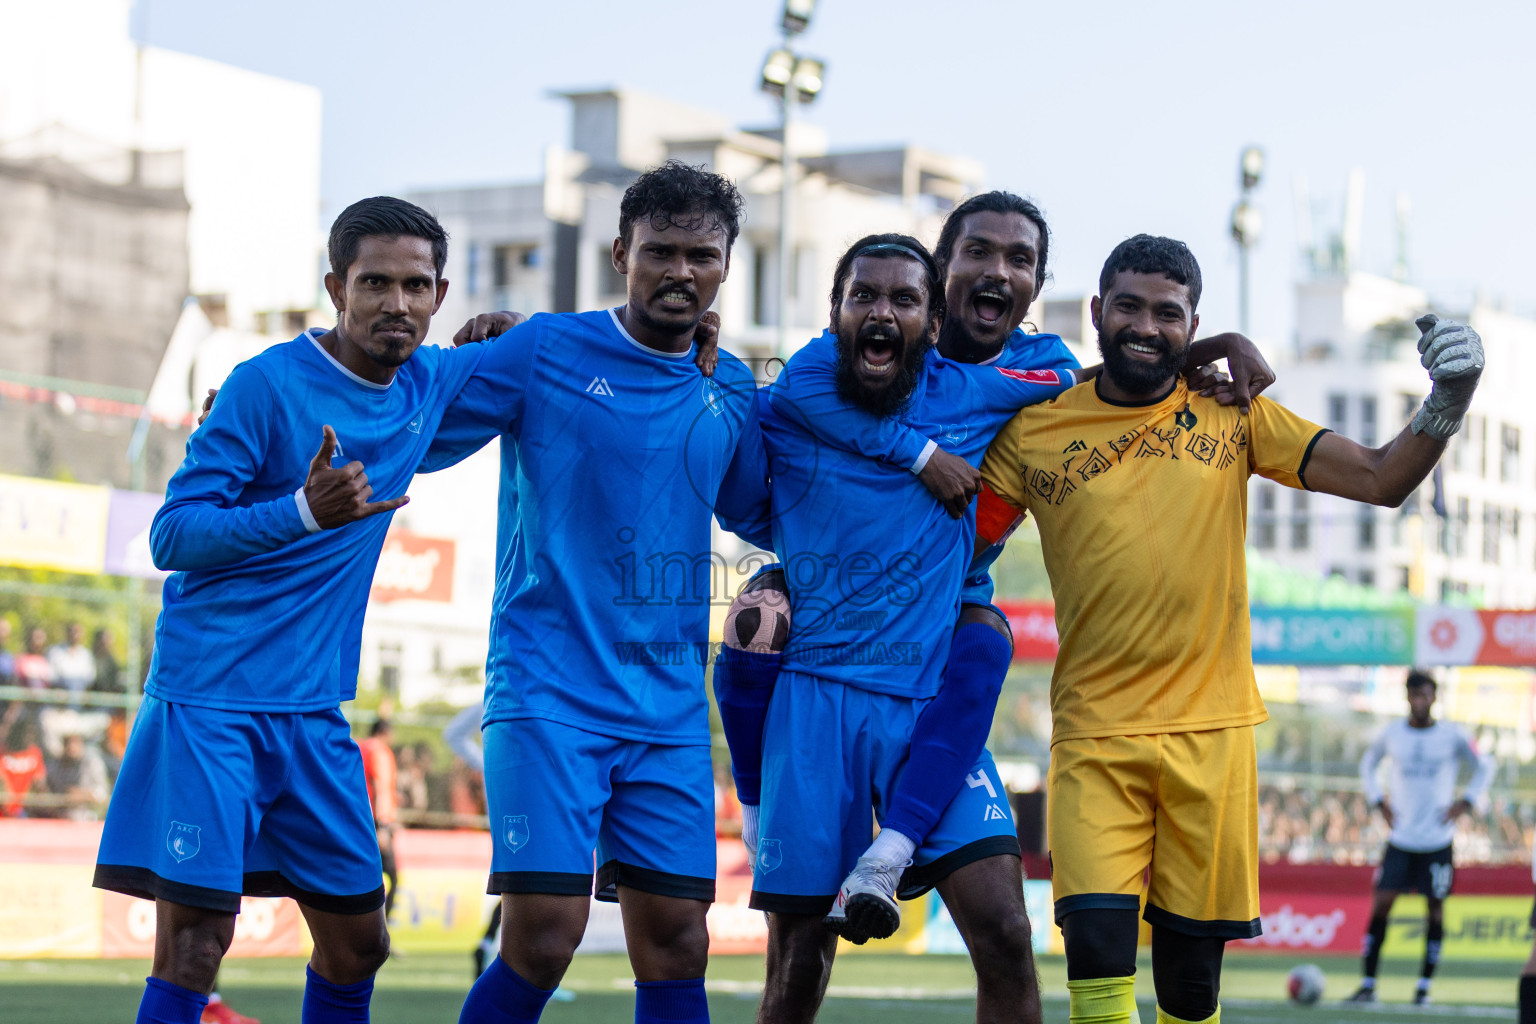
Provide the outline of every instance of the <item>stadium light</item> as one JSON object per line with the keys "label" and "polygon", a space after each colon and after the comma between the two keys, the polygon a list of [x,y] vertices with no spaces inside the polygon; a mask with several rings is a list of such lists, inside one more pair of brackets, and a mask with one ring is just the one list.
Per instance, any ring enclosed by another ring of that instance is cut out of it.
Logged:
{"label": "stadium light", "polygon": [[816,6],[816,0],[786,0],[784,6],[781,25],[786,37],[797,35],[807,28]]}
{"label": "stadium light", "polygon": [[765,59],[761,73],[761,87],[764,91],[776,96],[781,95],[786,86],[794,80],[796,68],[796,57],[790,50],[781,47],[770,52]]}
{"label": "stadium light", "polygon": [[1257,242],[1262,226],[1262,218],[1258,209],[1250,201],[1251,192],[1260,182],[1264,167],[1264,151],[1255,144],[1243,149],[1240,158],[1240,197],[1231,215],[1230,232],[1239,249],[1239,331],[1245,335],[1249,334],[1249,250]]}
{"label": "stadium light", "polygon": [[801,103],[810,103],[816,98],[823,86],[824,64],[821,60],[808,57],[796,57],[793,76],[791,80]]}

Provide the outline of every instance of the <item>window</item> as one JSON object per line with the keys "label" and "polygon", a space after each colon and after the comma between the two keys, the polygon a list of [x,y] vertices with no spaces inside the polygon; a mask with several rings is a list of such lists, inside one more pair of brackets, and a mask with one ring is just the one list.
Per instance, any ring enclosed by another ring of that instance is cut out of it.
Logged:
{"label": "window", "polygon": [[1501,432],[1500,480],[1506,483],[1519,483],[1520,431],[1518,426],[1503,423]]}
{"label": "window", "polygon": [[1253,534],[1253,541],[1255,548],[1263,550],[1273,549],[1276,545],[1276,524],[1272,519],[1258,520],[1254,525]]}
{"label": "window", "polygon": [[1458,498],[1456,502],[1456,512],[1451,530],[1451,541],[1449,554],[1456,557],[1462,557],[1466,555],[1468,538],[1470,531],[1470,501],[1466,498]]}
{"label": "window", "polygon": [[1376,546],[1376,516],[1374,508],[1370,506],[1363,506],[1360,511],[1357,522],[1357,547],[1364,551],[1374,550]]}
{"label": "window", "polygon": [[1347,434],[1347,397],[1340,394],[1332,394],[1327,397],[1328,425],[1330,429],[1338,433]]}
{"label": "window", "polygon": [[1290,541],[1290,547],[1294,550],[1303,550],[1308,548],[1310,541],[1309,520],[1303,518],[1291,520]]}
{"label": "window", "polygon": [[1484,506],[1483,515],[1483,562],[1490,564],[1497,564],[1499,560],[1500,545],[1503,529],[1503,510],[1498,506],[1490,504]]}
{"label": "window", "polygon": [[1359,571],[1358,578],[1360,585],[1367,587],[1375,587],[1375,570],[1366,568]]}
{"label": "window", "polygon": [[1405,591],[1409,590],[1411,586],[1411,572],[1410,567],[1406,566],[1397,566],[1398,585],[1398,589]]}
{"label": "window", "polygon": [[1361,397],[1360,405],[1361,424],[1359,442],[1367,447],[1375,447],[1377,443],[1377,402],[1374,396]]}
{"label": "window", "polygon": [[1292,502],[1293,512],[1298,515],[1304,514],[1308,511],[1309,503],[1309,492],[1302,490],[1292,490]]}
{"label": "window", "polygon": [[1276,485],[1264,483],[1257,486],[1258,512],[1272,514],[1276,508]]}
{"label": "window", "polygon": [[775,297],[769,294],[768,268],[771,257],[768,249],[763,246],[754,246],[752,251],[753,255],[753,310],[752,317],[753,323],[766,327],[774,322],[771,316]]}

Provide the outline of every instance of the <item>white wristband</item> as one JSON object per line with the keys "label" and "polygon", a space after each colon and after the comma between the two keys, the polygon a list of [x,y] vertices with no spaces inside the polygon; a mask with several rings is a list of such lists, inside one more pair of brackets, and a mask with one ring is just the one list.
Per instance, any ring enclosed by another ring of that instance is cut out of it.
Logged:
{"label": "white wristband", "polygon": [[938,449],[936,442],[929,440],[909,469],[912,474],[916,475],[921,473],[928,463],[933,455]]}
{"label": "white wristband", "polygon": [[310,533],[319,532],[322,528],[315,519],[310,509],[303,486],[295,492],[294,497],[299,515],[306,529]]}

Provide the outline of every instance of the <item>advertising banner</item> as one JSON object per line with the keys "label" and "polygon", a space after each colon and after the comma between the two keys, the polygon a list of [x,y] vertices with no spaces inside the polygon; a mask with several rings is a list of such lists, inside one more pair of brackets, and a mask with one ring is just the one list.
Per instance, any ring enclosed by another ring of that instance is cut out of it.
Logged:
{"label": "advertising banner", "polygon": [[1251,609],[1251,630],[1254,663],[1305,665],[1373,664],[1406,665],[1414,663],[1414,611],[1409,609],[1298,609],[1255,607]]}
{"label": "advertising banner", "polygon": [[377,565],[369,600],[383,602],[407,599],[451,603],[453,599],[453,586],[455,555],[455,541],[425,537],[397,529],[388,534]]}
{"label": "advertising banner", "polygon": [[1430,665],[1536,666],[1536,610],[1469,609],[1434,606],[1418,610],[1417,645],[1419,663]]}
{"label": "advertising banner", "polygon": [[0,476],[0,564],[87,574],[103,572],[109,488],[62,483],[14,476]]}
{"label": "advertising banner", "polygon": [[1013,634],[1014,644],[1013,660],[1017,662],[1053,662],[1059,648],[1053,601],[998,601],[997,606],[1006,616]]}

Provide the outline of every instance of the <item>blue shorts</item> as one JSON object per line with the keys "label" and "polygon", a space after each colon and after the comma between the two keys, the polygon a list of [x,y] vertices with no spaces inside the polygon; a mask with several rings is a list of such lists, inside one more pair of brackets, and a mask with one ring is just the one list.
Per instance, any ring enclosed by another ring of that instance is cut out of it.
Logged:
{"label": "blue shorts", "polygon": [[381,859],[359,750],[339,709],[302,713],[239,712],[202,708],[146,697],[139,710],[107,813],[94,878],[95,887],[224,912],[239,912],[241,895],[287,896],[320,911],[347,914],[371,913],[384,904]]}
{"label": "blue shorts", "polygon": [[491,722],[484,729],[485,780],[493,846],[489,893],[592,894],[594,851],[597,865],[596,897],[616,902],[618,885],[664,896],[713,901],[715,892],[714,782],[710,748],[706,745],[664,745],[600,735],[541,718]]}
{"label": "blue shorts", "polygon": [[[773,912],[820,915],[828,911],[843,880],[872,840],[874,822],[882,818],[900,773],[904,770],[915,722],[928,701],[870,692],[785,670],[779,676],[765,723],[760,835],[750,907]],[[1009,801],[989,752],[983,751],[960,791],[917,852],[899,887],[900,898],[914,899],[964,865],[995,855],[1020,853]]]}
{"label": "blue shorts", "polygon": [[987,572],[976,576],[969,576],[963,582],[961,596],[961,605],[980,605],[993,607],[994,585],[993,581]]}

